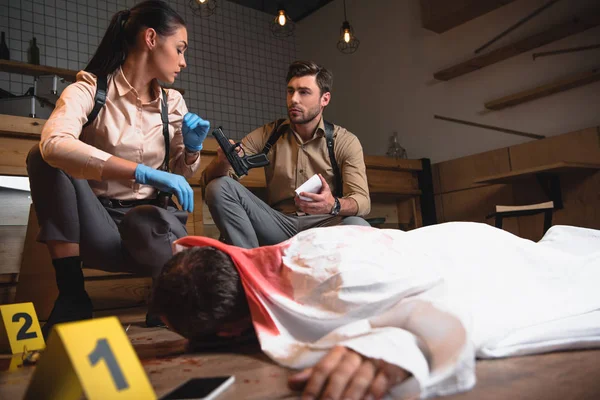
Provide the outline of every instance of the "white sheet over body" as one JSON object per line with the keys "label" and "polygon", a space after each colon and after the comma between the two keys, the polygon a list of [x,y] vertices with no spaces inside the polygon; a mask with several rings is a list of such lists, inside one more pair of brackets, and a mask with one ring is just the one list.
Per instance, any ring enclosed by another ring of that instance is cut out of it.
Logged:
{"label": "white sheet over body", "polygon": [[[552,227],[541,242],[535,243],[484,224],[456,222],[436,225],[407,232],[356,227],[335,227],[311,229],[289,240],[283,261],[283,278],[291,283],[293,294],[292,299],[275,294],[258,296],[276,322],[280,334],[257,332],[264,351],[277,362],[290,367],[299,368],[313,365],[335,344],[345,345],[365,355],[399,365],[412,373],[414,377],[394,387],[390,396],[397,398],[416,395],[428,397],[468,390],[475,384],[474,365],[475,354],[480,357],[502,357],[581,347],[598,347],[600,343],[600,292],[597,288],[600,277],[600,231],[560,226]],[[427,358],[414,335],[398,327],[372,328],[369,318],[382,313],[400,302],[416,298],[428,300],[437,307],[450,312],[461,320],[469,335],[469,344],[462,349],[461,357],[448,369],[431,374]]]}

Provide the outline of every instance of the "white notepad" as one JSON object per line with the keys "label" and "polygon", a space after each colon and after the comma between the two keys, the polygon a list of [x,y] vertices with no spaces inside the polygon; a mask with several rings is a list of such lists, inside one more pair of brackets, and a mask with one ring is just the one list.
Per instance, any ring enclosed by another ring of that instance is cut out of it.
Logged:
{"label": "white notepad", "polygon": [[295,190],[296,194],[298,195],[301,200],[308,201],[313,201],[312,199],[299,195],[303,192],[310,193],[315,193],[315,194],[319,193],[322,187],[321,181],[318,175],[314,174],[310,179],[305,182]]}

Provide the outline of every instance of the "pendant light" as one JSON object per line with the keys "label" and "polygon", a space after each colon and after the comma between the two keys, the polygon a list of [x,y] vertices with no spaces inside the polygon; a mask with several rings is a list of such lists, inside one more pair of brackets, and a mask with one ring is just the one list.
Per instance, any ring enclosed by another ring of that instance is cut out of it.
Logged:
{"label": "pendant light", "polygon": [[210,17],[215,11],[217,7],[217,0],[189,0],[189,6],[194,14],[203,17]]}
{"label": "pendant light", "polygon": [[285,11],[283,7],[278,7],[278,15],[272,20],[270,24],[270,28],[272,33],[275,37],[282,38],[287,37],[293,35],[295,28],[295,24],[290,18]]}
{"label": "pendant light", "polygon": [[360,42],[354,34],[353,28],[350,24],[347,19],[346,12],[346,2],[347,1],[343,0],[344,8],[344,21],[340,29],[340,38],[337,44],[338,50],[345,54],[349,54],[354,53],[358,49]]}

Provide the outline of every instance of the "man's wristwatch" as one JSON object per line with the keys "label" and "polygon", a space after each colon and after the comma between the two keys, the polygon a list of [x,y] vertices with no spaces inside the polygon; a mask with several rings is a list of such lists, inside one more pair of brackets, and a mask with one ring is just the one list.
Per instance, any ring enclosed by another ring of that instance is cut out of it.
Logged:
{"label": "man's wristwatch", "polygon": [[334,204],[330,212],[331,215],[335,216],[339,214],[341,207],[341,205],[339,199],[340,198],[334,197]]}

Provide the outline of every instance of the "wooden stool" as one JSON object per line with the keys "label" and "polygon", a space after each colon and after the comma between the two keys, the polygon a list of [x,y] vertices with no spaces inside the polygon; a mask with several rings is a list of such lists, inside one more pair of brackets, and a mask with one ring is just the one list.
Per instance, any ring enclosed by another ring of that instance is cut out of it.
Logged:
{"label": "wooden stool", "polygon": [[496,205],[496,212],[485,217],[488,218],[495,217],[495,226],[500,229],[502,229],[503,222],[503,218],[523,216],[533,215],[541,213],[544,213],[544,228],[543,233],[545,234],[548,229],[552,226],[552,215],[555,207],[553,201],[548,202],[521,206],[504,206]]}

